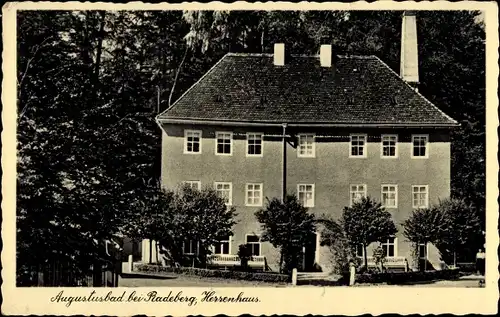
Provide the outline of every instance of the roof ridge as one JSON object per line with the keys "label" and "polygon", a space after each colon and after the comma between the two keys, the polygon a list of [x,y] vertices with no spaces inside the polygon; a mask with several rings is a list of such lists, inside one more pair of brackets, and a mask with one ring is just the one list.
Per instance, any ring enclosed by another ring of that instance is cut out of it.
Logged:
{"label": "roof ridge", "polygon": [[[226,54],[227,56],[244,57],[272,57],[275,55],[271,53],[250,53],[234,52],[230,52]],[[344,54],[338,54],[340,55],[336,55],[336,57],[346,59],[376,59],[378,58],[374,55]],[[298,58],[317,58],[321,55],[317,54],[312,55],[302,54],[290,54],[291,57]]]}

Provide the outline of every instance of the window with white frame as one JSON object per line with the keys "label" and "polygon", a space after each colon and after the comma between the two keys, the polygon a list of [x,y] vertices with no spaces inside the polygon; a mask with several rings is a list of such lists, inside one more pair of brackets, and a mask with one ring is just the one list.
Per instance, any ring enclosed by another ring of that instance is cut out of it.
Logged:
{"label": "window with white frame", "polygon": [[300,203],[305,207],[314,207],[314,184],[299,184],[298,187],[298,198]]}
{"label": "window with white frame", "polygon": [[232,153],[232,132],[216,132],[216,154],[221,155],[231,155]]}
{"label": "window with white frame", "polygon": [[248,183],[250,184],[246,184],[246,205],[249,206],[262,206],[262,196],[263,196],[262,192],[263,192],[262,188],[262,184],[258,183]]}
{"label": "window with white frame", "polygon": [[366,157],[366,144],[367,136],[363,134],[352,134],[350,137],[350,157]]}
{"label": "window with white frame", "polygon": [[362,244],[357,244],[356,247],[356,256],[359,257],[364,257],[364,249]]}
{"label": "window with white frame", "polygon": [[393,158],[397,157],[397,139],[398,141],[397,135],[382,135],[381,139],[382,153],[382,157],[386,158],[393,157]]}
{"label": "window with white frame", "polygon": [[412,135],[412,157],[417,158],[427,158],[428,156],[428,135]]}
{"label": "window with white frame", "polygon": [[397,208],[397,185],[382,185],[381,195],[382,197],[382,203],[383,207],[390,208]]}
{"label": "window with white frame", "polygon": [[191,255],[198,254],[198,242],[193,240],[188,240],[183,243],[183,253],[187,255]]}
{"label": "window with white frame", "polygon": [[366,185],[362,184],[357,184],[353,185],[350,185],[350,203],[351,205],[360,200],[361,198],[366,197],[367,189]]}
{"label": "window with white frame", "polygon": [[230,254],[230,236],[224,236],[223,238],[222,236],[214,246],[214,254]]}
{"label": "window with white frame", "polygon": [[315,135],[313,134],[299,134],[298,137],[298,157],[315,157]]}
{"label": "window with white frame", "polygon": [[215,185],[215,189],[218,195],[223,198],[225,199],[227,205],[231,205],[232,203],[232,183],[228,182],[216,182]]}
{"label": "window with white frame", "polygon": [[413,185],[412,188],[412,204],[413,208],[427,208],[428,206],[428,186],[426,185]]}
{"label": "window with white frame", "polygon": [[263,134],[261,133],[247,133],[247,156],[262,156],[263,154]]}
{"label": "window with white frame", "polygon": [[201,139],[202,133],[201,131],[191,130],[185,130],[185,140],[184,153],[201,153]]}
{"label": "window with white frame", "polygon": [[390,237],[392,238],[387,239],[387,241],[380,243],[382,244],[382,248],[386,257],[395,257],[396,255],[396,238],[394,237]]}
{"label": "window with white frame", "polygon": [[246,238],[246,243],[249,247],[251,251],[252,256],[260,256],[261,243],[260,242],[260,237],[256,235],[247,235]]}
{"label": "window with white frame", "polygon": [[185,180],[184,185],[194,190],[201,190],[201,182],[199,181],[186,181]]}

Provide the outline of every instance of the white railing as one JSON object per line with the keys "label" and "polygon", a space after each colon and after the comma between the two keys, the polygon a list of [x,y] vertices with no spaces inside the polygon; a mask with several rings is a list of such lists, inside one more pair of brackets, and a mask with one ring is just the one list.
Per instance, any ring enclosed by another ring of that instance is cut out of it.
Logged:
{"label": "white railing", "polygon": [[[225,254],[213,254],[208,256],[209,263],[213,265],[220,266],[240,266],[240,259],[237,255]],[[248,263],[249,266],[260,267],[264,267],[265,263],[265,256],[252,256]]]}

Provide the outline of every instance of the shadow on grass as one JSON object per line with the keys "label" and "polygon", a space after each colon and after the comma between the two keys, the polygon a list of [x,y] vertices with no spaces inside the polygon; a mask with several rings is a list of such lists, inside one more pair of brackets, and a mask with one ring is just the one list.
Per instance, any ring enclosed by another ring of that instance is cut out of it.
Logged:
{"label": "shadow on grass", "polygon": [[143,279],[153,279],[164,280],[177,279],[177,276],[173,275],[168,276],[164,275],[143,274],[140,273],[122,273],[120,276],[125,279],[130,278],[138,279],[136,278]]}

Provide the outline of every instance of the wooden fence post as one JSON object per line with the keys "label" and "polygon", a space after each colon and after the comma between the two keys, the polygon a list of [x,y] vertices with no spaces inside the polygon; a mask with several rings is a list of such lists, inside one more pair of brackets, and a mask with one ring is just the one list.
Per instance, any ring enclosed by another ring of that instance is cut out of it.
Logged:
{"label": "wooden fence post", "polygon": [[352,262],[350,265],[350,273],[349,286],[350,286],[354,285],[355,281],[355,277],[356,269],[354,264]]}
{"label": "wooden fence post", "polygon": [[297,270],[295,267],[292,271],[292,285],[295,286],[297,285]]}
{"label": "wooden fence post", "polygon": [[128,257],[128,272],[132,272],[133,270],[133,256],[131,253]]}

